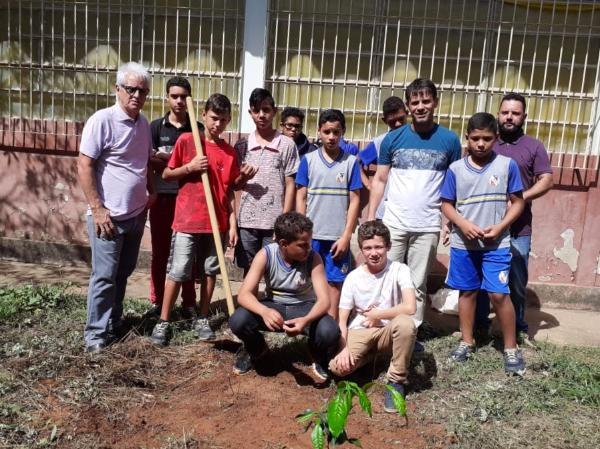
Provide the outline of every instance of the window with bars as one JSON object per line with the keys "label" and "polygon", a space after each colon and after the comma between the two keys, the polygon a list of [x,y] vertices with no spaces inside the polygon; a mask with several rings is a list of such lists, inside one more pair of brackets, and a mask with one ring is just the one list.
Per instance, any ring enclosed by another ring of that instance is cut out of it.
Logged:
{"label": "window with bars", "polygon": [[549,150],[559,154],[568,153],[598,154],[598,146],[592,139],[600,114],[598,103],[599,93],[600,5],[593,1],[473,0],[283,0],[271,3],[267,74],[266,81],[281,106],[296,105],[307,111],[306,131],[314,137],[318,113],[324,108],[337,107],[345,112],[349,139],[366,140],[386,130],[380,118],[382,101],[389,95],[404,97],[404,87],[416,77],[431,78],[439,87],[438,121],[463,136],[469,116],[480,110],[497,111],[502,94],[512,91],[523,92],[528,99],[527,132],[543,141]]}
{"label": "window with bars", "polygon": [[167,79],[175,75],[189,77],[195,99],[203,101],[213,92],[226,93],[234,106],[234,116],[238,115],[244,4],[244,0],[129,0],[83,1],[65,0],[24,0],[16,2],[2,1],[0,14],[6,24],[0,31],[0,116],[27,119],[42,119],[84,121],[94,112],[113,103],[116,71],[120,64],[131,60],[142,62],[152,73],[152,90],[143,110],[150,120],[165,113],[164,92]]}
{"label": "window with bars", "polygon": [[[502,94],[516,89],[528,98],[527,132],[543,141],[559,157],[552,160],[561,165],[562,154],[599,154],[600,130],[596,131],[600,116],[600,3],[588,0],[289,0],[269,1],[269,24],[266,32],[266,87],[270,88],[280,106],[298,106],[307,112],[306,133],[315,137],[317,115],[324,107],[342,108],[347,116],[347,138],[365,141],[386,130],[381,119],[381,104],[391,94],[403,97],[404,87],[417,76],[432,78],[440,88],[438,120],[463,136],[468,116],[479,110],[496,111]],[[112,89],[118,64],[129,60],[143,61],[153,75],[152,90],[144,110],[151,120],[165,113],[164,88],[167,79],[176,74],[190,78],[196,99],[202,100],[215,91],[227,94],[234,105],[234,115],[230,129],[236,131],[239,115],[245,0],[24,0],[18,2],[0,1],[0,9],[4,27],[0,28],[0,117],[84,122],[94,111],[114,102]]]}

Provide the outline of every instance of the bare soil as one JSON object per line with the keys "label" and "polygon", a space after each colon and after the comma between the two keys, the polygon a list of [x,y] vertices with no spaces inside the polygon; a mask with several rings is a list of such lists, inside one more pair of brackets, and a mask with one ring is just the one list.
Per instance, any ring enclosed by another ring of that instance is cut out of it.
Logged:
{"label": "bare soil", "polygon": [[[180,347],[163,349],[155,347],[138,335],[111,347],[110,351],[92,359],[83,355],[63,377],[38,384],[44,402],[37,417],[40,421],[52,422],[58,429],[58,448],[160,448],[164,447],[201,448],[310,448],[310,431],[305,433],[303,426],[295,421],[296,415],[308,408],[317,409],[334,393],[334,386],[319,384],[311,377],[310,367],[291,352],[275,349],[257,370],[242,376],[233,375],[231,369],[237,344],[230,340],[222,340],[214,344],[196,343]],[[373,417],[369,418],[358,407],[353,411],[348,424],[348,436],[359,438],[363,448],[405,447],[413,448],[444,447],[447,440],[445,430],[439,425],[426,426],[411,420],[414,405],[409,402],[408,420],[384,412],[382,406],[383,395],[381,390],[372,393]],[[73,379],[83,379],[87,376],[96,376],[87,389],[91,396],[98,395],[85,407],[80,407],[64,395]],[[347,444],[338,447],[353,447]]]}

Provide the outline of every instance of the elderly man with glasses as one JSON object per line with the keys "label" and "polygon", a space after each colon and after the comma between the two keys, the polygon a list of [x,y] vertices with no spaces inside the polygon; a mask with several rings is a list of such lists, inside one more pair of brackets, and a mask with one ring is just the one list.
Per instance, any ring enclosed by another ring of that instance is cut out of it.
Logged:
{"label": "elderly man with glasses", "polygon": [[92,255],[92,271],[90,277],[87,304],[87,319],[84,334],[87,353],[100,352],[119,335],[125,290],[128,278],[135,268],[146,219],[146,211],[156,197],[148,166],[152,153],[151,135],[148,120],[140,113],[149,91],[150,76],[146,69],[139,64],[131,62],[119,67],[115,89],[117,100],[115,105],[98,111],[89,118],[83,130],[79,151],[78,166],[79,181],[88,203],[87,226]]}

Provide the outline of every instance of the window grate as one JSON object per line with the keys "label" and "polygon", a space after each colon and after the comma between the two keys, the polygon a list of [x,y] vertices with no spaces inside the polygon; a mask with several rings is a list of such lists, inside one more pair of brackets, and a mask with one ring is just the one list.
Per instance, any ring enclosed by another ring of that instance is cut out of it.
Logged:
{"label": "window grate", "polygon": [[594,137],[595,124],[600,118],[598,96],[600,32],[600,5],[593,1],[486,0],[331,0],[327,2],[312,0],[280,0],[271,3],[266,85],[271,88],[280,106],[299,106],[307,112],[306,132],[315,137],[317,116],[322,109],[334,106],[343,110],[348,124],[347,137],[356,140],[368,140],[385,131],[380,111],[384,98],[393,94],[403,97],[404,87],[418,76],[431,78],[439,87],[438,121],[463,136],[469,116],[479,110],[497,111],[501,97],[509,91],[520,91],[528,100],[527,132],[543,141],[547,148],[559,156],[553,159],[553,164],[562,165],[567,154],[593,155],[599,153],[600,132]]}

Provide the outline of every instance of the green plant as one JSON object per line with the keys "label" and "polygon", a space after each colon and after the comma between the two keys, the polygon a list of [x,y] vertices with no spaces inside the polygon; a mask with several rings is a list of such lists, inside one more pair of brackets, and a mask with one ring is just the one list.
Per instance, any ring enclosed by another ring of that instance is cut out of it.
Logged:
{"label": "green plant", "polygon": [[7,320],[24,314],[31,315],[39,314],[43,311],[61,306],[72,297],[68,290],[73,286],[69,282],[55,285],[36,285],[28,284],[20,286],[6,286],[0,287],[0,320]]}
{"label": "green plant", "polygon": [[[346,441],[361,448],[361,444],[359,438],[349,438],[346,431],[346,425],[348,417],[354,405],[353,401],[356,396],[361,409],[371,417],[372,413],[371,402],[367,393],[374,385],[381,385],[371,382],[361,388],[354,382],[343,381],[338,383],[336,393],[319,411],[307,410],[295,417],[299,422],[306,424],[305,432],[312,426],[311,442],[314,449],[323,449],[326,442],[328,448],[331,443],[333,446]],[[406,416],[406,405],[404,397],[388,384],[384,387],[391,392],[395,407],[401,416]]]}

